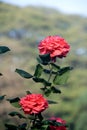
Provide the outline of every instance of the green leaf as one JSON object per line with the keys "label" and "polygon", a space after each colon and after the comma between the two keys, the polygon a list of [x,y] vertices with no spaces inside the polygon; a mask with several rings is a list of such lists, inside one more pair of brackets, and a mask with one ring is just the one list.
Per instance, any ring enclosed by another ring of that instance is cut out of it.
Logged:
{"label": "green leaf", "polygon": [[64,126],[66,125],[59,122],[55,121],[57,120],[53,120],[49,119],[51,120],[44,120],[42,121],[43,125],[47,125],[50,126],[48,125],[57,126]]}
{"label": "green leaf", "polygon": [[34,76],[39,78],[41,75],[43,71],[43,67],[39,64],[36,66],[36,70],[35,71]]}
{"label": "green leaf", "polygon": [[49,120],[43,120],[42,123],[44,125],[49,125]]}
{"label": "green leaf", "polygon": [[38,63],[42,64],[42,61],[40,57],[37,57],[37,59]]}
{"label": "green leaf", "polygon": [[44,79],[43,78],[39,78],[35,77],[32,79],[36,82],[42,83],[46,86],[51,86],[51,83],[50,83]]}
{"label": "green leaf", "polygon": [[53,83],[57,85],[62,85],[66,84],[67,81],[69,76],[69,72],[67,72],[61,75],[59,75],[57,74],[54,78]]}
{"label": "green leaf", "polygon": [[20,118],[27,118],[25,117],[21,114],[18,112],[12,111],[14,112],[10,112],[9,115],[13,117],[16,116],[18,116]]}
{"label": "green leaf", "polygon": [[44,86],[51,86],[51,83],[45,80],[43,82]]}
{"label": "green leaf", "polygon": [[27,94],[33,94],[29,91],[26,91]]}
{"label": "green leaf", "polygon": [[42,78],[33,77],[33,79],[35,82],[39,82],[43,83],[44,81],[44,79]]}
{"label": "green leaf", "polygon": [[65,125],[59,122],[56,122],[55,120],[54,126],[65,126]]}
{"label": "green leaf", "polygon": [[52,92],[51,87],[47,88],[48,87],[42,87],[44,88],[39,88],[43,91],[44,95],[48,97],[51,93]]}
{"label": "green leaf", "polygon": [[53,74],[57,74],[57,72],[53,71],[51,73],[51,70],[45,69],[43,69],[44,73],[48,74],[52,73]]}
{"label": "green leaf", "polygon": [[48,127],[48,125],[43,125],[41,128],[41,130],[49,130]]}
{"label": "green leaf", "polygon": [[55,121],[57,120],[47,120],[43,122],[45,124],[55,126],[64,126],[62,123],[58,122]]}
{"label": "green leaf", "polygon": [[28,124],[24,123],[18,126],[18,130],[28,130],[26,129],[27,125]]}
{"label": "green leaf", "polygon": [[12,105],[15,107],[20,108],[20,107],[19,103],[20,99],[21,98],[17,97],[12,99],[7,99],[11,104]]}
{"label": "green leaf", "polygon": [[52,85],[51,89],[53,93],[59,93],[60,95],[61,91],[53,86]]}
{"label": "green leaf", "polygon": [[50,88],[46,88],[44,91],[45,96],[47,96],[48,97],[51,93],[51,89]]}
{"label": "green leaf", "polygon": [[62,123],[58,122],[57,123],[55,119],[55,122],[53,122],[54,127],[55,126],[62,126]]}
{"label": "green leaf", "polygon": [[51,104],[58,104],[58,102],[50,100],[48,100],[48,103]]}
{"label": "green leaf", "polygon": [[8,47],[4,46],[0,46],[0,54],[5,53],[8,51],[10,51],[10,49]]}
{"label": "green leaf", "polygon": [[43,73],[50,74],[50,70],[46,69],[42,70],[45,72]]}
{"label": "green leaf", "polygon": [[34,77],[32,75],[25,71],[20,69],[16,69],[15,72],[16,72],[21,76],[24,78],[28,78],[27,79]]}
{"label": "green leaf", "polygon": [[60,76],[61,75],[73,69],[72,67],[68,66],[69,67],[65,67],[61,68],[58,72]]}
{"label": "green leaf", "polygon": [[47,65],[51,60],[50,54],[46,54],[42,55],[39,55],[39,56],[41,60],[43,65]]}
{"label": "green leaf", "polygon": [[59,66],[54,63],[50,63],[53,68],[57,70],[61,69],[60,68],[60,66]]}
{"label": "green leaf", "polygon": [[72,67],[64,67],[60,69],[54,78],[53,83],[57,85],[62,85],[66,84],[67,81],[69,76],[69,73],[72,69]]}
{"label": "green leaf", "polygon": [[5,124],[6,130],[18,130],[18,127],[12,124]]}
{"label": "green leaf", "polygon": [[0,95],[0,101],[2,101],[4,99],[6,95],[2,95],[1,97]]}

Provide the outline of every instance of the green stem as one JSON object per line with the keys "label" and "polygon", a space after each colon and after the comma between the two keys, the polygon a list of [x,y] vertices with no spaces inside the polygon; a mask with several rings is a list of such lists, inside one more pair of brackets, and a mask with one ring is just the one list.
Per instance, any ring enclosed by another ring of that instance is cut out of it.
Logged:
{"label": "green stem", "polygon": [[31,130],[31,122],[29,118],[27,117],[26,121],[27,123],[27,130]]}
{"label": "green stem", "polygon": [[[47,81],[49,82],[52,76],[53,66],[52,67],[50,63],[48,66],[49,66],[50,73]],[[44,86],[44,90],[48,89],[47,88],[47,86]],[[43,92],[43,94],[44,94],[44,93]]]}
{"label": "green stem", "polygon": [[32,130],[32,126],[33,128],[35,126],[36,118],[37,115],[34,115],[34,120],[29,120],[31,119],[27,118],[27,130]]}
{"label": "green stem", "polygon": [[35,126],[36,118],[37,115],[34,115],[35,118],[34,119],[32,123],[34,127]]}
{"label": "green stem", "polygon": [[49,64],[50,72],[48,80],[48,83],[50,81],[52,74],[53,67],[51,65],[51,68]]}

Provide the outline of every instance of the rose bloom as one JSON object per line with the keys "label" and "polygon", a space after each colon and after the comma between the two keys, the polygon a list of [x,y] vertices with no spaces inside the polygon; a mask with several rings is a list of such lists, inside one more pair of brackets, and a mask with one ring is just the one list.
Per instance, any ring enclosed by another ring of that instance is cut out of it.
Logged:
{"label": "rose bloom", "polygon": [[56,57],[57,57],[61,58],[66,57],[66,56],[70,49],[70,45],[68,45],[68,44],[65,40],[65,39],[59,36],[49,36],[47,37],[39,43],[38,47],[40,54],[45,55],[43,54],[48,54],[49,52],[51,59],[56,59]]}
{"label": "rose bloom", "polygon": [[40,94],[30,94],[26,96],[21,98],[19,102],[19,103],[21,106],[25,114],[37,114],[43,111],[47,108],[48,108],[48,103],[46,99]]}
{"label": "rose bloom", "polygon": [[60,123],[64,126],[53,126],[51,125],[49,126],[50,130],[67,130],[65,126],[66,125],[66,121],[61,119],[62,118],[56,118],[54,117],[49,120],[55,120],[55,121]]}

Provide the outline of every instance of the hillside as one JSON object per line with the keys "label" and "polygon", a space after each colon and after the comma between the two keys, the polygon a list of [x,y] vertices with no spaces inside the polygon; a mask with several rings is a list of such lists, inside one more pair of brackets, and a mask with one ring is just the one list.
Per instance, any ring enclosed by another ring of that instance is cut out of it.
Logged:
{"label": "hillside", "polygon": [[[0,94],[4,94],[8,95],[7,97],[24,95],[24,89],[25,91],[29,89],[30,89],[29,85],[36,86],[31,81],[23,79],[14,72],[15,68],[21,68],[26,70],[32,73],[35,68],[36,60],[34,59],[38,56],[38,51],[37,46],[40,40],[49,35],[59,35],[63,37],[67,40],[71,47],[71,49],[70,53],[67,58],[62,60],[62,63],[59,59],[58,64],[62,64],[62,66],[69,65],[73,66],[75,68],[74,69],[71,73],[69,80],[66,86],[61,86],[62,94],[56,97],[52,94],[52,99],[54,96],[54,99],[59,100],[60,103],[55,107],[53,106],[46,114],[50,115],[50,112],[51,114],[53,109],[56,116],[61,116],[69,122],[72,130],[80,130],[79,128],[79,124],[78,119],[81,119],[81,114],[86,113],[87,113],[87,100],[86,102],[87,94],[87,79],[86,81],[87,74],[86,72],[87,66],[87,19],[80,16],[72,15],[68,15],[62,14],[62,13],[52,9],[38,7],[34,7],[30,6],[30,7],[21,8],[14,6],[2,3],[0,3],[0,45],[4,45],[8,46],[11,50],[8,54],[0,55],[0,62],[1,60],[0,68],[0,72],[2,72],[4,77],[0,77]],[[2,123],[4,121],[7,121],[6,117],[7,115],[6,111],[13,108],[3,101],[3,106],[1,106],[0,111],[0,116],[3,117],[3,121],[0,118],[0,124],[2,129],[4,129]],[[84,124],[85,116],[82,116],[83,120],[82,125]],[[36,88],[38,92],[38,87],[34,87],[33,92]],[[13,92],[13,88],[15,88],[14,90]],[[77,120],[77,122],[74,121]]]}
{"label": "hillside", "polygon": [[83,18],[79,16],[71,15],[65,15],[60,13],[55,10],[51,9],[36,7],[29,7],[21,8],[5,4],[1,3],[0,6],[0,37],[4,37],[3,36],[7,37],[11,39],[15,39],[22,40],[22,44],[23,43],[26,45],[32,45],[33,46],[37,44],[35,43],[37,40],[37,43],[46,36],[49,35],[60,35],[62,36],[71,44],[72,48],[73,51],[77,51],[76,49],[82,48],[83,49],[87,47],[86,41],[87,39],[86,35],[87,31],[87,18]]}

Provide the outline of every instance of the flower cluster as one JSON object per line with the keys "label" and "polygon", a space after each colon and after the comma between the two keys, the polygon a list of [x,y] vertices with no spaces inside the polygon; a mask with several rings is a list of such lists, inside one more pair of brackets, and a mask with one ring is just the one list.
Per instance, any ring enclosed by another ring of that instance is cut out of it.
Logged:
{"label": "flower cluster", "polygon": [[49,53],[51,58],[54,59],[57,57],[62,58],[66,56],[70,49],[70,47],[66,41],[65,40],[65,39],[59,36],[49,36],[47,37],[43,40],[42,40],[38,46],[40,53],[41,54],[45,54]]}
{"label": "flower cluster", "polygon": [[51,125],[49,126],[50,130],[66,130],[66,126],[65,128],[66,124],[66,121],[61,119],[62,118],[56,118],[54,117],[49,120],[53,120],[61,124],[59,125],[61,126],[55,126]]}
{"label": "flower cluster", "polygon": [[48,103],[46,99],[40,94],[30,94],[26,96],[21,98],[19,104],[20,104],[22,108],[26,115],[27,114],[37,114],[43,111],[47,108],[48,108]]}

